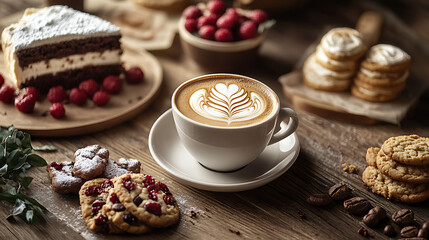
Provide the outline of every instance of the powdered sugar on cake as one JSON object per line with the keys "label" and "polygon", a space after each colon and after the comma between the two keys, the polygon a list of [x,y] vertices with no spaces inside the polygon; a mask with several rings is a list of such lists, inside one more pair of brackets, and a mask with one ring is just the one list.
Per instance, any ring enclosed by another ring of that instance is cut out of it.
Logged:
{"label": "powdered sugar on cake", "polygon": [[40,9],[27,9],[19,23],[14,24],[9,27],[15,50],[28,47],[32,47],[52,43],[48,41],[53,41],[57,42],[66,41],[70,39],[76,39],[88,37],[115,35],[119,34],[119,28],[109,22],[89,14],[77,11],[65,6],[52,6],[52,7]]}

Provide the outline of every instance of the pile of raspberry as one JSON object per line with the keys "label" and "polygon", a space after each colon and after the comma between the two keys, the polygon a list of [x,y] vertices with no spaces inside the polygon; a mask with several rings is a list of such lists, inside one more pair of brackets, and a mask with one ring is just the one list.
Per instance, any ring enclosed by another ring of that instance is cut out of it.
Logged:
{"label": "pile of raspberry", "polygon": [[202,4],[190,6],[185,9],[182,15],[185,19],[185,27],[187,31],[207,40],[213,40],[221,42],[229,42],[250,39],[258,36],[258,28],[260,24],[268,20],[268,15],[263,11],[258,9],[249,12],[236,8],[226,8],[225,4],[220,0],[209,0],[206,5]]}
{"label": "pile of raspberry", "polygon": [[[55,118],[63,118],[65,115],[65,109],[63,104],[67,99],[71,102],[79,106],[82,106],[86,103],[87,99],[92,99],[93,103],[98,106],[104,106],[110,101],[110,94],[118,94],[122,89],[122,81],[118,76],[112,75],[108,75],[100,85],[93,79],[89,79],[81,82],[79,86],[70,90],[69,93],[61,86],[55,86],[50,88],[46,97],[52,104],[49,109],[50,114]],[[4,79],[2,75],[0,75],[0,101],[7,103],[11,103],[14,101],[15,106],[20,112],[27,113],[33,112],[37,101],[40,101],[42,96],[35,87],[27,87],[23,89],[22,94],[15,96],[15,90],[13,87],[4,84]],[[131,67],[125,74],[126,81],[131,84],[138,84],[144,80],[144,72],[138,67]]]}

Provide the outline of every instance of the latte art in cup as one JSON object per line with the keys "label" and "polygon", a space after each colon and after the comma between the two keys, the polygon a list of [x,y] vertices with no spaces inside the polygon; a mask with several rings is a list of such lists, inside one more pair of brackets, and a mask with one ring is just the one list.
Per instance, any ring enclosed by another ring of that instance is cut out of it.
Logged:
{"label": "latte art in cup", "polygon": [[199,89],[192,94],[189,100],[189,104],[196,113],[204,117],[209,119],[227,122],[229,124],[232,122],[249,120],[258,116],[264,112],[265,106],[266,104],[263,98],[256,92],[250,92],[234,83],[227,85],[224,83],[219,83],[210,89]]}
{"label": "latte art in cup", "polygon": [[195,121],[205,124],[222,127],[238,127],[256,124],[263,121],[274,114],[278,101],[274,92],[263,84],[255,80],[249,78],[218,75],[212,75],[196,81],[190,81],[179,87],[174,98],[174,102],[179,111],[187,117]]}

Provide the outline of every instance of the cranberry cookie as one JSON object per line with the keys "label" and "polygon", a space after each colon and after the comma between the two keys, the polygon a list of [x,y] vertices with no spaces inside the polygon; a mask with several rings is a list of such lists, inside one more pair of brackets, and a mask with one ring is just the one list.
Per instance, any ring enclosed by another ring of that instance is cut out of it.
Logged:
{"label": "cranberry cookie", "polygon": [[112,189],[109,191],[109,195],[106,201],[106,203],[103,207],[103,211],[107,214],[108,219],[116,226],[120,229],[126,232],[134,234],[140,234],[148,232],[152,229],[144,224],[127,210],[123,204],[119,200],[116,194]]}
{"label": "cranberry cookie", "polygon": [[73,174],[86,180],[94,179],[96,177],[100,175],[104,172],[107,162],[109,158],[109,152],[107,149],[103,148],[98,145],[91,145],[93,146],[88,146],[84,148],[78,149],[75,153],[75,163],[73,169]]}
{"label": "cranberry cookie", "polygon": [[152,176],[143,174],[126,174],[122,176],[114,179],[113,178],[114,186],[113,192],[116,193],[120,201],[130,213],[147,225],[151,227],[167,227],[176,223],[179,218],[179,208],[174,198],[166,185],[154,179]]}
{"label": "cranberry cookie", "polygon": [[118,233],[123,232],[117,227],[110,221],[109,222],[106,213],[102,209],[106,203],[109,192],[113,187],[113,182],[108,179],[102,178],[98,178],[86,182],[81,188],[79,192],[80,203],[81,207],[82,215],[86,222],[89,229],[97,232],[101,232]]}
{"label": "cranberry cookie", "polygon": [[140,173],[140,169],[141,165],[139,161],[134,159],[130,159],[120,158],[120,159],[116,161],[109,159],[103,174],[102,176],[109,179],[113,178],[129,173]]}
{"label": "cranberry cookie", "polygon": [[59,163],[53,162],[48,165],[47,170],[51,179],[52,185],[53,190],[58,193],[63,194],[74,193],[78,193],[80,188],[84,183],[86,181],[79,177],[74,176],[72,172],[74,163],[69,161]]}

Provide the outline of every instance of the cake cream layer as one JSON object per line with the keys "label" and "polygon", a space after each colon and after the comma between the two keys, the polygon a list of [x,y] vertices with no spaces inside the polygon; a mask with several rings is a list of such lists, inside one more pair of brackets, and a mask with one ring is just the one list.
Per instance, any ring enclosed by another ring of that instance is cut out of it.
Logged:
{"label": "cake cream layer", "polygon": [[[101,53],[99,52],[91,52],[84,54],[76,54],[61,58],[55,58],[48,60],[43,60],[38,62],[30,63],[27,67],[23,68],[16,66],[15,74],[14,78],[22,80],[21,84],[18,80],[17,85],[24,84],[30,79],[35,78],[40,75],[44,75],[51,74],[55,76],[58,72],[73,70],[89,66],[110,65],[120,64],[120,54],[121,50],[108,50]],[[10,69],[12,73],[14,69]]]}

